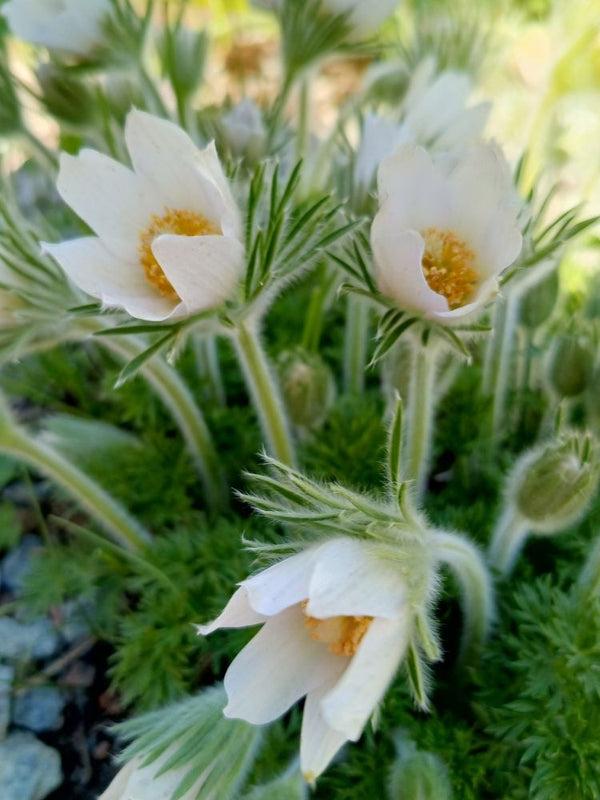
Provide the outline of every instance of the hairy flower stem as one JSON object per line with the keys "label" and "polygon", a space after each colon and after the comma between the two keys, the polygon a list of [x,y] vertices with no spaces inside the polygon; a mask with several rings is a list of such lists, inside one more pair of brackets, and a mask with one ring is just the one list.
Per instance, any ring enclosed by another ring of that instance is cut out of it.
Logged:
{"label": "hairy flower stem", "polygon": [[[155,357],[146,361],[140,369],[141,374],[169,410],[183,437],[188,450],[193,458],[204,487],[207,505],[214,510],[221,510],[229,506],[229,492],[221,470],[220,460],[207,425],[190,391],[178,373],[160,357]],[[148,345],[135,337],[109,336],[98,337],[97,341],[121,359],[129,361],[141,353]]]}
{"label": "hairy flower stem", "polygon": [[407,438],[404,453],[404,476],[414,482],[415,498],[417,505],[422,498],[426,488],[430,465],[433,434],[433,426],[436,403],[436,395],[434,384],[437,368],[439,351],[434,345],[422,346],[419,339],[414,338],[412,344],[411,367],[408,402],[407,425]]}
{"label": "hairy flower stem", "polygon": [[352,393],[361,393],[364,389],[365,379],[368,331],[369,327],[369,308],[360,298],[348,296],[347,300],[344,345],[343,382],[345,392]]}
{"label": "hairy flower stem", "polygon": [[121,545],[129,549],[139,549],[150,540],[150,536],[140,524],[103,489],[83,472],[64,458],[61,454],[32,436],[17,424],[5,405],[1,402],[0,413],[0,451],[19,460],[26,462],[66,490],[86,512],[102,526],[106,533]]}
{"label": "hairy flower stem", "polygon": [[238,360],[244,375],[248,389],[261,425],[268,450],[273,456],[286,465],[294,466],[296,462],[294,447],[279,388],[273,375],[262,346],[257,330],[252,322],[240,322],[232,334]]}
{"label": "hairy flower stem", "polygon": [[194,336],[193,344],[198,374],[202,386],[201,391],[204,400],[211,405],[222,407],[226,406],[226,398],[219,363],[216,338],[210,335],[204,336]]}
{"label": "hairy flower stem", "polygon": [[481,555],[476,547],[464,537],[456,534],[435,531],[431,536],[431,545],[436,557],[448,566],[457,580],[463,601],[462,605],[464,617],[463,632],[459,662],[461,666],[475,662],[479,656],[489,632],[494,615],[494,605],[492,581]]}
{"label": "hairy flower stem", "polygon": [[492,441],[497,441],[504,422],[511,361],[514,345],[518,318],[519,298],[515,291],[511,291],[502,299],[497,302],[494,316],[493,333],[488,342],[484,370],[484,393],[493,398],[491,428]]}
{"label": "hairy flower stem", "polygon": [[577,584],[578,588],[583,594],[594,597],[600,595],[600,537],[598,537],[594,545],[580,574]]}
{"label": "hairy flower stem", "polygon": [[528,530],[524,519],[512,505],[508,504],[499,519],[494,529],[488,552],[488,561],[489,565],[499,571],[501,575],[506,576],[510,574],[527,537]]}

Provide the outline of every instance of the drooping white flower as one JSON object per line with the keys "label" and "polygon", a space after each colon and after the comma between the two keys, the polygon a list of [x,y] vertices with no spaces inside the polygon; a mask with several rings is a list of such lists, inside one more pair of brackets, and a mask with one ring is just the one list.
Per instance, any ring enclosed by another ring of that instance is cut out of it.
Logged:
{"label": "drooping white flower", "polygon": [[400,307],[446,324],[465,317],[481,308],[496,292],[499,274],[516,259],[521,249],[522,239],[517,219],[518,210],[507,164],[499,148],[493,144],[478,143],[458,161],[435,161],[422,147],[403,145],[380,165],[378,176],[380,207],[372,225],[371,236],[377,285],[382,293],[397,302]]}
{"label": "drooping white flower", "polygon": [[213,144],[200,151],[185,132],[172,123],[135,109],[126,117],[125,136],[133,170],[100,153],[85,149],[75,157],[62,153],[57,187],[63,198],[97,235],[44,246],[79,287],[108,306],[123,308],[133,317],[146,320],[162,320],[218,307],[232,294],[243,268],[244,252],[240,239],[240,217]]}
{"label": "drooping white flower", "polygon": [[88,55],[92,49],[103,40],[102,23],[110,11],[110,0],[33,0],[10,0],[1,8],[11,30],[18,38],[31,43],[82,56]]}
{"label": "drooping white flower", "polygon": [[204,635],[222,627],[236,628],[264,623],[262,628],[230,665],[223,682],[229,699],[224,714],[256,724],[268,723],[281,715],[302,697],[306,695],[301,736],[301,766],[305,778],[311,782],[322,772],[346,740],[357,740],[384,694],[408,648],[413,628],[413,610],[409,600],[409,588],[395,564],[377,546],[344,537],[338,537],[308,548],[242,582],[219,617],[198,629]]}
{"label": "drooping white flower", "polygon": [[401,143],[412,143],[427,147],[432,153],[448,153],[453,157],[458,157],[475,141],[481,137],[490,109],[490,103],[481,103],[467,108],[468,97],[472,89],[472,81],[467,74],[451,70],[447,70],[435,75],[435,62],[427,58],[415,71],[404,99],[402,112],[399,118],[371,112],[365,116],[355,165],[354,180],[360,196],[370,189],[380,162],[391,155]]}

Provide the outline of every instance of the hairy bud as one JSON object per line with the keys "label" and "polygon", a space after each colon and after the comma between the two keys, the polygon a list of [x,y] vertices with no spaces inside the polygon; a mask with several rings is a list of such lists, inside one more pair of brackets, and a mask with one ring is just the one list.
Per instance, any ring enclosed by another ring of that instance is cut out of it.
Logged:
{"label": "hairy bud", "polygon": [[331,370],[318,355],[297,348],[282,354],[279,359],[279,371],[283,396],[292,422],[296,427],[302,430],[318,429],[323,423],[335,397],[335,386]]}

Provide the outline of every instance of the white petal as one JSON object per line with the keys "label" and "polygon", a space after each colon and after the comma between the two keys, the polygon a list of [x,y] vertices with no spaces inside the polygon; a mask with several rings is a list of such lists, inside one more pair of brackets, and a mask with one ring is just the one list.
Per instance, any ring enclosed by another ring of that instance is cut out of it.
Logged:
{"label": "white petal", "polygon": [[451,122],[464,108],[471,86],[471,79],[465,74],[451,71],[447,71],[440,74],[415,101],[406,115],[407,122],[417,133],[420,142],[427,144],[436,139],[439,133],[444,131]]}
{"label": "white petal", "polygon": [[454,309],[429,315],[432,318],[447,322],[451,324],[453,321],[457,323],[464,322],[466,318],[483,308],[493,297],[498,291],[498,281],[494,275],[484,281],[479,287],[474,299],[469,303]]}
{"label": "white petal", "polygon": [[380,701],[394,676],[408,646],[410,633],[410,616],[402,615],[395,620],[377,619],[373,621],[344,673],[336,685],[322,701],[321,706],[323,717],[328,724],[351,740],[358,739],[366,723]]}
{"label": "white petal", "polygon": [[466,145],[470,145],[473,141],[482,136],[491,110],[491,103],[484,102],[470,108],[462,110],[437,137],[435,141],[436,151],[449,150],[456,152],[462,151]]}
{"label": "white petal", "polygon": [[281,715],[300,698],[326,681],[339,668],[338,659],[342,657],[331,654],[323,644],[312,639],[305,624],[305,618],[299,606],[294,606],[268,619],[264,626],[234,660],[225,675],[224,684],[229,703],[224,710],[224,716],[243,719],[253,724],[264,724],[272,721]]}
{"label": "white petal", "polygon": [[125,792],[128,788],[130,777],[139,766],[141,760],[139,759],[133,759],[125,764],[119,771],[111,783],[97,800],[122,800],[129,797]]}
{"label": "white petal", "polygon": [[259,613],[251,607],[248,598],[248,594],[244,587],[239,587],[232,596],[220,615],[210,622],[203,625],[197,625],[195,626],[198,633],[205,636],[220,628],[237,628],[250,626],[259,624],[266,621],[267,617]]}
{"label": "white petal", "polygon": [[75,157],[62,153],[57,188],[64,200],[105,242],[115,254],[132,260],[136,259],[139,242],[139,233],[149,225],[152,215],[161,211],[156,205],[156,198],[148,183],[118,162],[100,153],[90,150],[83,150]]}
{"label": "white petal", "polygon": [[450,194],[447,177],[434,163],[427,151],[420,147],[410,144],[401,144],[395,153],[382,161],[378,171],[378,189],[381,203],[389,204],[392,217],[390,232],[407,229],[419,231],[432,226],[444,230],[448,228],[450,217]]}
{"label": "white petal", "polygon": [[152,321],[163,320],[172,315],[177,306],[172,301],[161,296],[146,279],[140,263],[132,263],[114,256],[97,237],[85,237],[56,244],[43,243],[44,250],[54,257],[68,276],[79,288],[102,301],[105,305],[122,308],[136,318]]}
{"label": "white petal", "polygon": [[375,216],[371,232],[371,241],[374,258],[377,284],[383,294],[397,301],[402,308],[413,311],[421,311],[430,316],[449,310],[446,298],[432,290],[427,283],[422,268],[422,259],[425,247],[423,237],[414,230],[403,230],[394,225],[394,210],[391,204],[386,202]]}
{"label": "white petal", "polygon": [[324,546],[318,546],[309,548],[277,563],[265,570],[245,580],[241,584],[247,592],[250,604],[257,612],[271,616],[308,598],[311,575],[319,553]]}
{"label": "white petal", "polygon": [[339,678],[341,672],[319,687],[308,693],[304,704],[301,735],[300,750],[301,769],[304,779],[311,784],[327,767],[340,748],[347,740],[346,736],[327,725],[322,715],[321,708],[321,702],[324,696],[332,689]]}
{"label": "white petal", "polygon": [[197,312],[216,308],[232,295],[244,268],[244,251],[240,242],[235,239],[218,235],[186,236],[163,234],[152,241],[152,252],[189,313]]}
{"label": "white petal", "polygon": [[134,110],[126,117],[125,138],[135,171],[154,184],[155,190],[163,198],[165,206],[195,211],[219,226],[225,235],[239,235],[239,215],[223,173],[213,143],[203,151],[199,150],[189,136],[180,128],[172,123],[142,111]]}
{"label": "white petal", "polygon": [[374,554],[374,550],[365,544],[345,538],[331,541],[321,547],[317,556],[317,562],[311,577],[306,614],[320,618],[342,615],[370,616],[392,618],[397,617],[406,603],[406,587],[394,564]]}

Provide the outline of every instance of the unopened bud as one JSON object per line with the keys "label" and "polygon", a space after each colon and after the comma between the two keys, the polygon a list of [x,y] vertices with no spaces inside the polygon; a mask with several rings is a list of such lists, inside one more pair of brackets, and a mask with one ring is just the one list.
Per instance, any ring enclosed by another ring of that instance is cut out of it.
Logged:
{"label": "unopened bud", "polygon": [[82,125],[93,122],[95,118],[97,105],[89,88],[79,79],[65,69],[52,63],[46,63],[39,66],[37,76],[41,91],[41,98],[44,105],[51,115],[60,121],[73,125]]}
{"label": "unopened bud", "polygon": [[517,511],[524,519],[531,532],[544,535],[556,533],[573,523],[585,513],[595,493],[598,480],[597,445],[589,434],[571,433],[560,439],[525,453],[516,464],[512,479],[512,495]]}
{"label": "unopened bud", "polygon": [[257,162],[261,157],[265,147],[267,136],[261,113],[258,107],[250,100],[246,98],[241,101],[228,112],[223,115],[221,122],[225,141],[234,156],[244,158],[251,163]]}
{"label": "unopened bud", "polygon": [[144,97],[138,82],[135,81],[123,74],[113,73],[108,76],[105,85],[105,95],[112,115],[123,124],[127,115],[132,108],[144,108],[145,104]]}
{"label": "unopened bud", "polygon": [[318,429],[323,423],[335,397],[335,386],[331,370],[318,355],[298,348],[281,354],[278,363],[282,392],[292,423],[301,430]]}
{"label": "unopened bud", "polygon": [[410,743],[401,745],[399,755],[391,770],[387,793],[389,800],[445,800],[451,800],[452,791],[447,767],[439,757],[432,753],[417,750],[414,744]]}
{"label": "unopened bud", "polygon": [[555,306],[558,297],[559,285],[558,273],[556,268],[552,268],[549,272],[524,293],[520,301],[519,322],[528,329],[535,330],[549,318]]}
{"label": "unopened bud", "polygon": [[160,40],[160,50],[164,73],[168,75],[176,94],[183,98],[189,97],[198,87],[202,81],[208,46],[208,40],[204,31],[195,31],[181,25],[173,29],[165,29]]}
{"label": "unopened bud", "polygon": [[556,336],[549,353],[546,372],[547,381],[553,391],[561,398],[570,398],[578,396],[588,387],[591,379],[594,359],[594,350],[590,341],[587,337],[571,333],[563,333]]}

